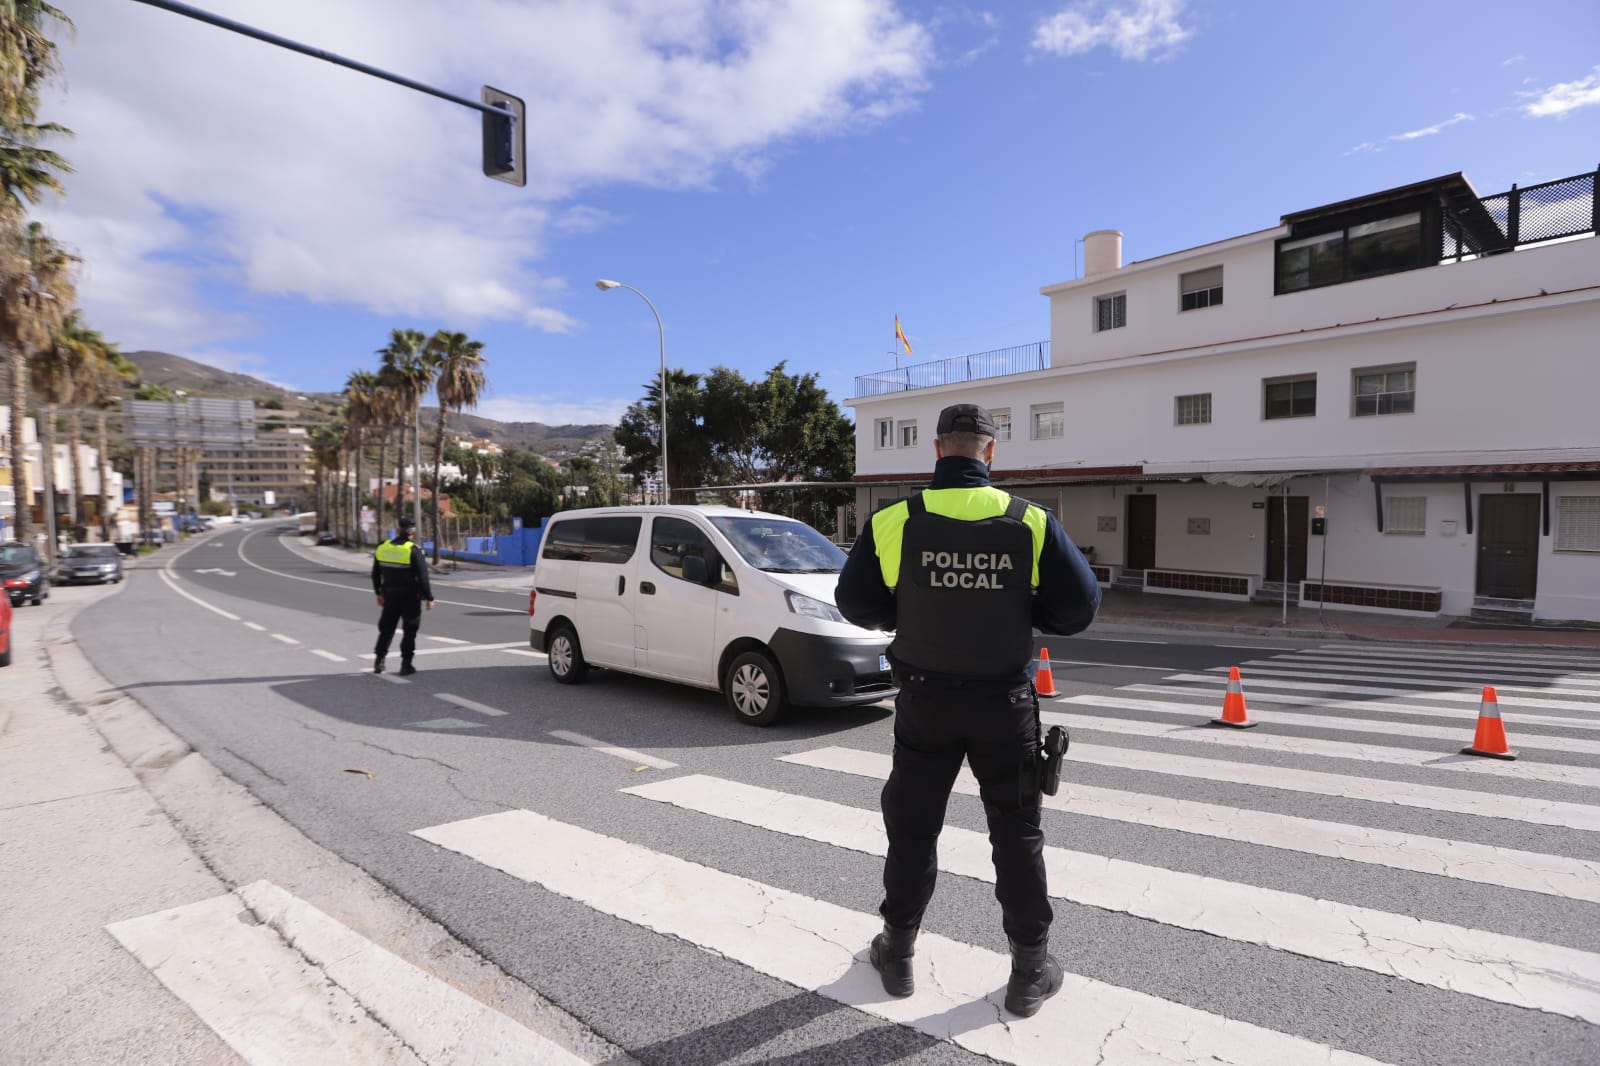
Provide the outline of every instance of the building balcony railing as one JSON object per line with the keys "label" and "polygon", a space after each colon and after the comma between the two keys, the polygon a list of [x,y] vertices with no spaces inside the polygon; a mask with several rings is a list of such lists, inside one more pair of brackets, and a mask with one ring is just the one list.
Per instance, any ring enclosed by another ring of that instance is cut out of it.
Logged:
{"label": "building balcony railing", "polygon": [[900,367],[855,377],[854,395],[858,397],[877,395],[1048,369],[1050,365],[1050,340]]}
{"label": "building balcony railing", "polygon": [[1596,196],[1596,171],[1525,187],[1514,186],[1507,192],[1485,197],[1477,201],[1448,204],[1444,209],[1441,261],[1501,253],[1532,244],[1575,238],[1600,232],[1600,200]]}

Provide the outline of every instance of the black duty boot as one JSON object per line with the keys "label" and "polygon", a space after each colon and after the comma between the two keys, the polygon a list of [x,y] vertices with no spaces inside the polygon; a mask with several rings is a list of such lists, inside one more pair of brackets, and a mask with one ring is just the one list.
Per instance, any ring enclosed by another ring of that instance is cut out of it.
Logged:
{"label": "black duty boot", "polygon": [[398,672],[402,676],[414,675],[417,671],[410,659],[404,659]]}
{"label": "black duty boot", "polygon": [[385,672],[385,659],[380,656],[375,659],[373,667],[373,673],[377,674],[381,674]]}
{"label": "black duty boot", "polygon": [[1039,1011],[1044,1001],[1058,992],[1063,984],[1063,972],[1059,963],[1048,951],[1048,939],[1037,945],[1027,946],[1011,941],[1012,968],[1004,1003],[1006,1010],[1023,1017],[1031,1017]]}
{"label": "black duty boot", "polygon": [[912,995],[914,988],[912,961],[918,929],[898,929],[885,923],[884,930],[873,939],[870,949],[870,961],[880,975],[885,991],[892,996],[903,998]]}

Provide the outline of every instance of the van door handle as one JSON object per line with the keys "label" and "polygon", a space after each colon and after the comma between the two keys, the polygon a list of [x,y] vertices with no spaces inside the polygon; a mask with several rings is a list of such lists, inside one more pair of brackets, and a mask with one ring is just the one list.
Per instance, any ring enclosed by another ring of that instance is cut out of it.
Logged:
{"label": "van door handle", "polygon": [[618,595],[624,594],[625,588],[625,576],[618,576]]}
{"label": "van door handle", "polygon": [[656,590],[653,582],[643,581],[639,587],[640,594],[651,595],[655,594]]}

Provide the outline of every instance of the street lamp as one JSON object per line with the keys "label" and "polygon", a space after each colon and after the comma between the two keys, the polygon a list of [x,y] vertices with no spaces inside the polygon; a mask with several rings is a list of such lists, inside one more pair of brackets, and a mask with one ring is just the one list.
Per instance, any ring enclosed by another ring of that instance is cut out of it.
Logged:
{"label": "street lamp", "polygon": [[667,464],[667,377],[664,350],[664,331],[659,314],[653,304],[646,295],[633,287],[614,280],[600,279],[595,282],[596,288],[603,292],[619,287],[628,289],[641,297],[650,308],[657,322],[660,341],[660,421],[661,447],[661,478],[662,492],[661,499],[665,502],[670,502],[670,491],[668,487]]}

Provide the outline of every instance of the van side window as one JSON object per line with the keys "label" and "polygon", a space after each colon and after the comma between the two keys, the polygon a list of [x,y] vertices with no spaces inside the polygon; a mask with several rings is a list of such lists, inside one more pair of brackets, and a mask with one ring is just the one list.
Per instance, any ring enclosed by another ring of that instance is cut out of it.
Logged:
{"label": "van side window", "polygon": [[708,573],[717,579],[717,587],[724,591],[738,591],[731,567],[725,564],[705,534],[693,524],[681,519],[662,516],[653,520],[651,542],[651,561],[662,572],[679,579],[683,579],[683,559],[691,555],[705,560]]}
{"label": "van side window", "polygon": [[626,516],[604,516],[553,522],[545,535],[546,541],[543,554],[545,559],[614,563],[626,563],[635,551],[643,518]]}

